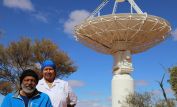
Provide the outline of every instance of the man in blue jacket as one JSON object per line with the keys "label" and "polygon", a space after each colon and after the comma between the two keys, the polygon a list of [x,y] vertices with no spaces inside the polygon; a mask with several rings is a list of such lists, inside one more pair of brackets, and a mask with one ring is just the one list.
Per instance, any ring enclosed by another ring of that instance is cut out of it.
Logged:
{"label": "man in blue jacket", "polygon": [[39,80],[38,76],[33,70],[29,69],[27,70],[25,70],[20,77],[20,88],[21,86],[20,90],[14,93],[9,93],[4,99],[2,103],[1,107],[52,107],[50,99],[48,96],[49,95],[43,94],[45,93],[39,92],[36,88],[36,86]]}

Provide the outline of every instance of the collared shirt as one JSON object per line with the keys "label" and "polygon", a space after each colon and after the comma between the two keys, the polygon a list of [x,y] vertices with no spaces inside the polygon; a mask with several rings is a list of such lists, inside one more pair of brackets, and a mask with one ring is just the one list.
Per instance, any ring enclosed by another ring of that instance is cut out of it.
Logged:
{"label": "collared shirt", "polygon": [[25,104],[25,107],[28,107],[29,98],[26,96],[24,96],[20,95],[20,96],[23,100]]}
{"label": "collared shirt", "polygon": [[[21,97],[19,93],[19,91],[15,92],[17,93],[10,93],[6,95],[2,103],[1,107],[25,107],[25,103]],[[38,94],[29,99],[28,106],[29,107],[52,107],[52,106],[49,96],[44,93],[40,92],[38,92]]]}
{"label": "collared shirt", "polygon": [[77,98],[75,94],[73,93],[71,88],[66,81],[58,79],[55,79],[50,89],[49,87],[45,81],[46,80],[42,79],[38,82],[37,89],[40,91],[46,93],[50,97],[53,107],[67,107],[67,104],[73,105],[77,103]]}

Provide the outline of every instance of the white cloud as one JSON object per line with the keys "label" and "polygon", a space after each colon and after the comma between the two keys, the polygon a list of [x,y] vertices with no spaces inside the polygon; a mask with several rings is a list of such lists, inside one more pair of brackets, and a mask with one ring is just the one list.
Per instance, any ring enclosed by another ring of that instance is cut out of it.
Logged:
{"label": "white cloud", "polygon": [[84,82],[77,80],[70,80],[68,81],[69,85],[73,88],[76,88],[84,86],[86,84]]}
{"label": "white cloud", "polygon": [[69,18],[64,24],[64,32],[69,34],[73,34],[74,32],[74,26],[75,26],[80,23],[90,15],[90,13],[88,11],[84,10],[74,10],[76,11],[72,11],[69,16]]}
{"label": "white cloud", "polygon": [[135,85],[140,86],[148,86],[149,84],[147,81],[143,80],[136,80],[135,83]]}
{"label": "white cloud", "polygon": [[100,91],[93,91],[86,93],[91,96],[101,96],[102,94],[102,92]]}
{"label": "white cloud", "polygon": [[173,94],[174,93],[172,89],[170,88],[166,88],[165,91],[167,94]]}
{"label": "white cloud", "polygon": [[177,41],[177,27],[175,30],[171,32],[172,35],[175,41]]}
{"label": "white cloud", "polygon": [[46,15],[42,13],[36,13],[38,14],[33,14],[34,17],[38,20],[45,23],[48,23],[48,20],[47,15]]}
{"label": "white cloud", "polygon": [[30,15],[39,21],[46,23],[48,23],[48,18],[46,13],[43,13],[39,11],[35,10],[35,9],[31,1],[32,0],[3,0],[4,7],[5,6],[11,8],[19,9],[25,11],[30,11],[31,12]]}
{"label": "white cloud", "polygon": [[76,106],[77,107],[110,107],[111,106],[109,101],[106,101],[97,99],[95,100],[83,100],[78,102]]}
{"label": "white cloud", "polygon": [[11,8],[16,8],[26,11],[34,11],[35,10],[33,5],[31,1],[32,0],[3,0],[3,1],[4,6]]}
{"label": "white cloud", "polygon": [[159,90],[154,90],[151,92],[155,95],[159,95],[162,94],[162,91],[158,89]]}
{"label": "white cloud", "polygon": [[[155,95],[162,95],[163,93],[161,89],[157,89],[159,90],[154,90],[151,92]],[[173,94],[173,92],[171,88],[165,88],[165,92],[168,96],[168,94]]]}
{"label": "white cloud", "polygon": [[59,24],[61,24],[65,23],[65,20],[64,19],[60,19],[58,20]]}

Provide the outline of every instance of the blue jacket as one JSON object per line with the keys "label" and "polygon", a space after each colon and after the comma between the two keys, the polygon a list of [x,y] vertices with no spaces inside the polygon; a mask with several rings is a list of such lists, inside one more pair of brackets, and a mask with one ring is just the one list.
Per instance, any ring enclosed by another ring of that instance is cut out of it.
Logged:
{"label": "blue jacket", "polygon": [[[52,107],[52,105],[50,99],[47,94],[40,92],[38,94],[33,97],[29,99],[28,106],[29,107]],[[25,107],[25,104],[22,98],[20,97],[19,92],[15,92],[17,93],[10,93],[7,95],[5,97],[1,105],[1,107]]]}

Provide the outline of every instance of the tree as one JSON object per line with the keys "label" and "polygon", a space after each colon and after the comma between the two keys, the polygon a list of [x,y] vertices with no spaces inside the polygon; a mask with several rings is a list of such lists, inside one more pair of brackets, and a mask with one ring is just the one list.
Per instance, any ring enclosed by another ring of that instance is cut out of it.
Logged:
{"label": "tree", "polygon": [[129,105],[131,107],[152,107],[152,94],[147,92],[141,94],[141,93],[136,92],[133,94],[131,94],[127,96],[125,103]]}
{"label": "tree", "polygon": [[166,101],[162,100],[160,100],[155,103],[155,107],[176,107],[175,100],[173,99],[168,99],[168,100],[167,104]]}
{"label": "tree", "polygon": [[23,38],[16,42],[12,42],[6,47],[5,47],[2,45],[0,45],[0,92],[3,95],[5,95],[10,92],[19,89],[19,77],[21,74],[23,70],[28,69],[30,68],[35,70],[41,77],[41,71],[39,65],[46,59],[52,59],[56,64],[57,72],[57,76],[61,78],[64,77],[66,77],[75,72],[77,68],[74,64],[73,62],[67,54],[59,49],[56,44],[53,43],[49,40],[44,39],[40,41],[41,40],[36,40],[33,42],[28,38]]}
{"label": "tree", "polygon": [[131,94],[128,96],[127,97],[125,103],[129,105],[129,107],[176,107],[175,102],[173,99],[168,99],[168,103],[166,103],[166,101],[162,99],[160,99],[153,95],[152,93],[148,92],[141,93],[135,92],[135,94]]}
{"label": "tree", "polygon": [[170,75],[170,79],[169,81],[173,91],[175,92],[176,97],[177,99],[177,66],[173,67],[168,70],[166,70],[164,66],[162,65],[163,68],[165,72],[162,77],[161,81],[157,81],[162,91],[162,92],[164,99],[160,98],[159,98],[148,92],[142,93],[135,92],[135,94],[131,94],[126,98],[125,103],[129,105],[131,107],[176,107],[177,102],[176,102],[174,98],[167,98],[167,95],[164,88],[164,78],[167,72],[166,71],[169,71]]}
{"label": "tree", "polygon": [[163,94],[164,100],[161,101],[156,104],[156,107],[175,107],[175,104],[173,100],[172,99],[168,99],[165,91],[163,83],[165,75],[167,74],[165,72],[161,80],[162,81],[157,81],[161,89]]}
{"label": "tree", "polygon": [[175,67],[171,67],[169,70],[170,76],[169,82],[173,91],[174,91],[174,92],[177,100],[177,66],[173,66]]}

